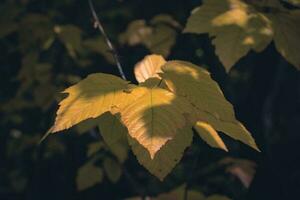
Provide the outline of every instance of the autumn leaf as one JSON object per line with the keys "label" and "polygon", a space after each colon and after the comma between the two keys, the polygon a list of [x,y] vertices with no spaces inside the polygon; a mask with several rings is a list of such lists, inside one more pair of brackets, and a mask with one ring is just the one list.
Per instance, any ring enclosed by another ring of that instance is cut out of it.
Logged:
{"label": "autumn leaf", "polygon": [[139,98],[135,99],[132,103],[120,111],[121,116],[121,120],[128,130],[130,136],[137,140],[140,144],[148,150],[152,159],[153,159],[155,154],[168,140],[172,140],[176,134],[178,129],[183,128],[187,123],[188,115],[193,112],[191,105],[183,98],[175,96],[174,94],[166,90],[153,85],[153,80],[144,83],[142,86],[132,90],[132,94],[137,93],[139,94]]}
{"label": "autumn leaf", "polygon": [[222,149],[226,151],[228,151],[227,147],[226,146],[221,138],[214,128],[209,124],[201,121],[198,121],[194,127],[197,132],[202,139],[209,145],[213,147]]}
{"label": "autumn leaf", "polygon": [[258,12],[251,6],[239,0],[206,0],[201,7],[196,8],[192,13],[185,28],[184,32],[195,33],[208,33],[213,39],[212,43],[215,45],[216,53],[228,72],[234,64],[241,58],[247,54],[250,50],[261,51],[271,42],[273,33],[270,20]]}
{"label": "autumn leaf", "polygon": [[157,73],[161,72],[161,68],[166,62],[164,58],[162,56],[153,54],[147,56],[142,60],[135,65],[134,72],[136,78],[139,83],[143,82],[148,79],[152,77],[159,77]]}
{"label": "autumn leaf", "polygon": [[[233,107],[229,101],[227,101],[218,85],[210,76],[209,72],[204,69],[190,63],[182,61],[168,61],[162,68],[163,73],[160,74],[163,79],[171,91],[177,95],[187,98],[190,103],[195,107],[198,113],[198,119],[207,123],[215,129],[223,132],[233,138],[239,140],[257,150],[258,150],[254,140],[251,135],[247,130],[235,117],[234,111]],[[214,139],[218,140],[220,139],[216,138]]]}
{"label": "autumn leaf", "polygon": [[187,147],[191,144],[192,140],[193,133],[191,127],[186,127],[179,130],[172,140],[168,141],[166,145],[162,146],[162,147],[156,154],[154,158],[151,157],[148,150],[143,147],[138,141],[133,138],[129,136],[129,143],[131,146],[133,152],[137,158],[140,164],[144,166],[148,171],[157,177],[162,181],[171,171],[180,160],[186,147]]}
{"label": "autumn leaf", "polygon": [[60,102],[60,106],[57,112],[57,117],[56,117],[54,126],[50,130],[51,132],[55,132],[67,129],[80,122],[87,119],[91,118],[95,118],[108,111],[112,111],[113,107],[120,105],[122,103],[122,99],[125,98],[126,94],[124,90],[128,89],[128,82],[125,81],[115,76],[107,74],[98,73],[90,75],[85,79],[74,85],[65,90],[64,93],[70,94],[65,99]]}

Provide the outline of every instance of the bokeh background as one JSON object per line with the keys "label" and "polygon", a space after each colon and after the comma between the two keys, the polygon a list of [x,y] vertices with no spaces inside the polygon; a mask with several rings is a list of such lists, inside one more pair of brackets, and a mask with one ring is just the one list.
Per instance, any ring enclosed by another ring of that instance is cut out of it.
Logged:
{"label": "bokeh background", "polygon": [[[119,75],[110,51],[99,31],[94,28],[88,1],[82,0],[2,0],[0,4],[0,156],[0,199],[18,200],[89,199],[124,199],[137,196],[154,196],[170,191],[183,184],[206,195],[219,194],[234,199],[264,200],[275,199],[299,199],[300,183],[300,73],[283,59],[271,44],[261,53],[251,52],[239,61],[228,75],[214,52],[214,48],[207,35],[182,34],[182,30],[192,9],[201,4],[200,0],[94,0],[95,8],[108,35],[116,47],[126,75],[130,81],[136,83],[133,73],[133,66],[149,53],[160,53],[168,59],[177,59],[189,61],[206,68],[220,85],[227,99],[234,105],[237,117],[250,131],[257,142],[262,152],[257,152],[240,143],[222,135],[230,150],[229,154],[210,147],[198,137],[194,137],[193,145],[187,150],[182,160],[163,183],[144,169],[130,152],[122,165],[115,162],[115,156],[103,142],[100,134],[95,130],[88,130],[89,125],[83,125],[50,136],[39,146],[39,140],[53,123],[59,100],[63,97],[60,93],[63,89],[77,82],[91,73],[101,72]],[[92,160],[97,169],[84,168]],[[149,40],[146,34],[152,34]]]}

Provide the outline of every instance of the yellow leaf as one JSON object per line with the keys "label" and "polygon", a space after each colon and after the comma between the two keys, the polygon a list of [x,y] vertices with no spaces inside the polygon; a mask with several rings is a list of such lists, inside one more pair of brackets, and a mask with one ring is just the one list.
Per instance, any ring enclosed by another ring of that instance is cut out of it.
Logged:
{"label": "yellow leaf", "polygon": [[87,163],[78,169],[76,180],[77,185],[77,189],[80,191],[87,189],[97,184],[102,182],[103,176],[103,172],[101,168],[95,166],[93,163],[89,162]]}
{"label": "yellow leaf", "polygon": [[226,146],[221,138],[215,130],[211,125],[201,121],[198,121],[194,127],[201,138],[208,144],[213,147],[222,149],[226,151],[228,151],[227,147]]}
{"label": "yellow leaf", "polygon": [[50,130],[51,132],[55,132],[63,130],[69,128],[74,125],[84,120],[91,118],[95,118],[108,111],[112,111],[116,107],[122,104],[122,100],[126,98],[127,92],[129,86],[127,82],[119,78],[112,75],[106,74],[98,73],[90,75],[85,79],[74,85],[65,90],[64,93],[70,94],[64,100],[60,102],[60,106],[57,112],[57,117],[56,117],[54,126]]}
{"label": "yellow leaf", "polygon": [[99,119],[99,126],[100,132],[105,142],[113,154],[117,157],[120,162],[124,162],[127,159],[129,146],[128,145],[127,136],[128,132],[126,128],[122,125],[117,117],[112,115],[111,113],[104,113]]}
{"label": "yellow leaf", "polygon": [[158,87],[152,84],[157,80],[149,79],[140,87],[132,90],[132,96],[136,93],[140,96],[137,99],[120,111],[122,123],[126,126],[131,137],[135,139],[144,147],[148,150],[152,159],[153,159],[155,154],[167,141],[172,139],[176,134],[178,129],[182,128],[186,125],[189,113],[193,113],[192,105],[183,98],[175,96],[175,95],[167,90]]}
{"label": "yellow leaf", "polygon": [[220,88],[216,82],[212,79],[208,71],[191,63],[182,61],[169,61],[161,68],[164,73],[160,74],[167,85],[172,92],[180,96],[186,97],[194,106],[201,110],[210,113],[218,119],[227,121],[231,121],[235,119],[233,107],[225,98]]}
{"label": "yellow leaf", "polygon": [[279,52],[286,60],[292,64],[299,70],[300,68],[300,58],[299,54],[300,50],[300,37],[299,39],[300,31],[300,11],[298,10],[295,10],[291,11],[287,11],[279,13],[271,14],[266,15],[271,19],[274,27],[275,36],[274,34],[274,40],[276,48]]}
{"label": "yellow leaf", "polygon": [[258,12],[251,6],[239,0],[206,0],[202,6],[193,11],[188,21],[185,32],[196,33],[208,33],[213,39],[213,43],[216,48],[216,53],[228,72],[234,64],[241,58],[244,56],[252,49],[256,51],[262,51],[272,40],[273,33],[270,20]]}
{"label": "yellow leaf", "polygon": [[166,62],[164,58],[162,56],[153,54],[154,55],[149,55],[135,65],[134,72],[136,78],[139,83],[143,82],[149,78],[154,77],[159,77],[157,73],[161,72],[161,68]]}
{"label": "yellow leaf", "polygon": [[110,158],[106,158],[104,161],[103,165],[105,173],[109,180],[113,183],[115,183],[120,179],[121,175],[121,168],[119,163],[114,160]]}
{"label": "yellow leaf", "polygon": [[254,139],[253,138],[250,133],[238,120],[228,121],[221,120],[216,118],[212,115],[206,112],[203,112],[199,110],[198,112],[200,120],[204,121],[212,126],[215,130],[220,131],[232,138],[238,140],[251,147],[258,151],[260,151],[257,146]]}
{"label": "yellow leaf", "polygon": [[186,97],[196,109],[198,113],[198,118],[199,120],[207,123],[217,130],[225,133],[231,137],[240,141],[256,149],[258,149],[252,136],[242,124],[236,120],[233,107],[226,99],[218,85],[210,76],[209,72],[204,69],[190,63],[182,61],[168,61],[162,68],[163,74],[160,74],[171,91],[180,96]]}
{"label": "yellow leaf", "polygon": [[141,145],[133,138],[129,136],[128,138],[134,154],[135,154],[140,164],[144,166],[148,171],[157,177],[162,181],[171,171],[180,160],[181,159],[185,149],[187,147],[191,144],[192,140],[193,133],[190,127],[185,127],[187,128],[180,129],[173,139],[167,142],[156,154],[154,158],[151,158],[148,150]]}

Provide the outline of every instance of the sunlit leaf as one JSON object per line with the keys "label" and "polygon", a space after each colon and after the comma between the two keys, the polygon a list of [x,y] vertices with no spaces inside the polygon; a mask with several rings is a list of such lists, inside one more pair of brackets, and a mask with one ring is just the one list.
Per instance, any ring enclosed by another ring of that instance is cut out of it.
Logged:
{"label": "sunlit leaf", "polygon": [[206,0],[202,6],[193,11],[188,21],[185,32],[196,33],[208,33],[213,39],[213,43],[216,49],[216,53],[225,67],[228,72],[234,64],[241,58],[247,54],[252,49],[258,51],[262,51],[272,40],[273,33],[270,20],[263,15],[257,12],[249,5],[239,0]]}
{"label": "sunlit leaf", "polygon": [[157,177],[162,180],[167,176],[180,160],[186,147],[187,147],[191,144],[193,135],[191,128],[187,127],[189,128],[184,128],[179,130],[172,140],[168,141],[156,154],[154,158],[151,158],[148,150],[141,145],[134,139],[129,136],[129,142],[132,148],[133,152],[136,156],[140,164],[144,166],[148,171]]}
{"label": "sunlit leaf", "polygon": [[153,54],[154,55],[149,55],[135,65],[134,72],[136,78],[139,83],[143,82],[149,78],[154,77],[159,77],[157,73],[161,72],[161,68],[166,62],[164,58],[162,56]]}
{"label": "sunlit leaf", "polygon": [[187,117],[189,114],[193,112],[191,105],[183,98],[177,97],[172,93],[167,90],[152,85],[153,83],[151,79],[147,79],[151,81],[143,83],[143,87],[136,88],[131,93],[137,93],[141,96],[121,111],[121,120],[127,128],[131,137],[135,139],[144,147],[148,150],[152,159],[153,159],[156,152],[169,140],[173,139],[178,129],[182,128],[186,125]]}
{"label": "sunlit leaf", "polygon": [[57,117],[56,117],[54,126],[51,128],[51,132],[55,132],[63,130],[69,128],[74,125],[84,120],[91,118],[95,118],[108,111],[112,110],[114,106],[117,106],[122,103],[122,98],[125,94],[124,90],[128,89],[128,82],[125,81],[115,76],[107,74],[98,73],[90,75],[85,79],[81,81],[77,84],[70,87],[63,92],[70,94],[64,100],[60,102],[60,106],[57,112]]}
{"label": "sunlit leaf", "polygon": [[228,151],[228,150],[222,139],[216,131],[212,126],[204,122],[200,121],[198,121],[194,127],[201,138],[208,144],[213,147],[223,149],[223,150]]}
{"label": "sunlit leaf", "polygon": [[216,130],[221,131],[234,138],[256,149],[257,147],[254,140],[251,135],[243,125],[236,120],[233,107],[230,102],[227,101],[218,85],[210,76],[209,72],[204,69],[190,63],[182,61],[170,61],[162,67],[163,74],[161,75],[171,91],[180,96],[187,98],[197,110],[199,120],[206,122]]}

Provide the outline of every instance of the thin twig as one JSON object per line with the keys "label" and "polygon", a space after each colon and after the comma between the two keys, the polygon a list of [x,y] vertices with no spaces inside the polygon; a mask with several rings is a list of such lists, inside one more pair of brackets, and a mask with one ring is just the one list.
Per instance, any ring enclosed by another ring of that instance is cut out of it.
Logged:
{"label": "thin twig", "polygon": [[103,27],[95,10],[94,6],[92,2],[92,0],[89,0],[89,4],[93,17],[95,21],[95,25],[94,23],[95,28],[98,28],[100,32],[101,32],[104,37],[107,44],[112,53],[117,66],[121,77],[125,80],[127,80],[120,62],[119,59],[118,53],[117,52],[110,40],[105,31]]}

